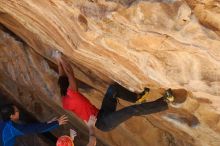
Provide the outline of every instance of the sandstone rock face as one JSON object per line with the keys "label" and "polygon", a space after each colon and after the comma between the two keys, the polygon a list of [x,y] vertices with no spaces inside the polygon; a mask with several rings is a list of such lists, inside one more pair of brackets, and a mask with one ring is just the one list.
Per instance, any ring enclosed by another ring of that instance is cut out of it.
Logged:
{"label": "sandstone rock face", "polygon": [[186,0],[186,1],[193,10],[195,14],[198,19],[202,24],[216,32],[219,36],[220,32],[220,20],[218,19],[220,16],[220,10],[219,1],[213,0],[205,0],[201,1],[195,0]]}
{"label": "sandstone rock face", "polygon": [[[170,145],[181,146],[220,146],[220,36],[219,8],[220,2],[212,0],[205,0],[201,1],[195,0],[150,0],[146,1],[124,0],[115,1],[93,0],[81,0],[77,1],[69,0],[62,1],[52,0],[0,0],[0,22],[3,26],[0,32],[0,55],[1,59],[0,70],[0,90],[19,103],[39,120],[46,120],[53,116],[65,113],[60,104],[58,89],[56,83],[58,78],[55,61],[51,56],[52,51],[56,49],[61,51],[71,62],[80,85],[80,89],[96,106],[100,107],[103,95],[107,87],[111,82],[115,81],[135,92],[141,91],[145,86],[151,87],[153,92],[159,88],[185,88],[189,93],[186,102],[179,106],[172,106],[166,111],[142,117],[135,117],[122,124],[114,130],[106,134],[97,130],[97,134],[100,140],[98,145],[143,146],[149,145],[154,146],[166,146]],[[78,129],[82,134],[81,141],[85,146],[87,133],[85,126],[76,119],[74,115],[70,114],[71,126]],[[132,104],[121,100],[119,108]],[[160,97],[159,93],[151,96],[150,101]]]}

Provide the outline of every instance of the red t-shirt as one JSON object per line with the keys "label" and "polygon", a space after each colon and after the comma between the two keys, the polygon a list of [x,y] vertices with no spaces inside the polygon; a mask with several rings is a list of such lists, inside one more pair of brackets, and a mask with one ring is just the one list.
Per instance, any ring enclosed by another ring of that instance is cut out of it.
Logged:
{"label": "red t-shirt", "polygon": [[93,115],[97,116],[97,115],[99,111],[95,106],[91,104],[89,100],[84,96],[78,92],[74,92],[72,89],[68,88],[67,93],[67,95],[62,97],[63,108],[67,110],[69,110],[73,112],[79,117],[83,120],[88,121],[90,116]]}

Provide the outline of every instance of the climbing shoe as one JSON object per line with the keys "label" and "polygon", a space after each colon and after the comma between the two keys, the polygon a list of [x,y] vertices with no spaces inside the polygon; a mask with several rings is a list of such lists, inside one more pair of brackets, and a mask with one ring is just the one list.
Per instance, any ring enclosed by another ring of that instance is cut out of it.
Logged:
{"label": "climbing shoe", "polygon": [[174,102],[175,98],[172,93],[172,90],[169,88],[170,89],[166,90],[164,96],[163,96],[165,100],[169,103],[170,103]]}
{"label": "climbing shoe", "polygon": [[143,91],[139,94],[138,99],[136,102],[137,103],[141,103],[146,102],[146,101],[148,97],[148,95],[150,91],[150,89],[145,87],[144,90],[145,91]]}

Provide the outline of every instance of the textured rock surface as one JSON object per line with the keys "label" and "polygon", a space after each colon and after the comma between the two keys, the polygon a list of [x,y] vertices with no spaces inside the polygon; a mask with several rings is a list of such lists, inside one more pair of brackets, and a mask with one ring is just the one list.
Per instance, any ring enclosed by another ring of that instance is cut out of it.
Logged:
{"label": "textured rock surface", "polygon": [[219,1],[213,0],[201,0],[203,1],[195,0],[186,0],[186,1],[193,10],[199,21],[207,27],[211,29],[217,33],[219,36],[220,34],[220,20],[218,19],[220,16],[220,8]]}
{"label": "textured rock surface", "polygon": [[[194,0],[161,0],[137,1],[133,0],[107,1],[102,0],[78,1],[67,0],[63,1],[49,0],[29,0],[0,0],[0,23],[18,36],[10,35],[2,27],[0,45],[1,63],[0,67],[1,91],[6,92],[14,99],[21,103],[25,108],[39,119],[47,120],[49,116],[60,114],[64,112],[60,106],[58,90],[56,83],[57,77],[55,61],[51,57],[51,52],[55,49],[62,51],[72,62],[83,93],[88,96],[95,105],[99,107],[107,85],[114,80],[133,91],[140,91],[146,86],[156,89],[161,87],[184,88],[189,91],[189,96],[186,102],[177,108],[172,107],[167,111],[143,117],[135,117],[129,120],[111,132],[105,133],[97,131],[100,138],[106,145],[147,146],[171,145],[180,146],[186,145],[205,146],[220,146],[220,48],[219,32],[220,28],[219,15],[219,8],[220,2],[209,0],[198,1]],[[84,127],[80,123],[74,124],[76,119],[71,117],[72,126]],[[121,100],[122,106],[131,105]],[[80,130],[85,135],[85,127]],[[161,95],[157,94],[152,100]]]}

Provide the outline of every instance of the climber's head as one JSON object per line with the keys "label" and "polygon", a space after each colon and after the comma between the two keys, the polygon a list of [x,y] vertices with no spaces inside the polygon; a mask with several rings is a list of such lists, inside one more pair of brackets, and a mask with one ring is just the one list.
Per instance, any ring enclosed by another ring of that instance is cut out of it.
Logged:
{"label": "climber's head", "polygon": [[17,107],[13,104],[7,104],[3,106],[2,106],[0,111],[3,121],[7,121],[9,120],[14,121],[18,121],[19,119],[19,111]]}
{"label": "climber's head", "polygon": [[74,146],[73,139],[70,137],[66,135],[59,137],[56,143],[56,146]]}
{"label": "climber's head", "polygon": [[58,80],[58,83],[60,87],[60,92],[61,96],[66,96],[67,90],[69,86],[69,84],[68,77],[66,76],[60,76]]}

